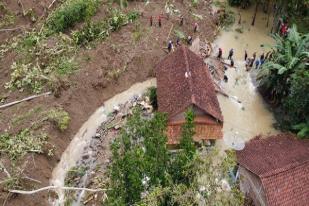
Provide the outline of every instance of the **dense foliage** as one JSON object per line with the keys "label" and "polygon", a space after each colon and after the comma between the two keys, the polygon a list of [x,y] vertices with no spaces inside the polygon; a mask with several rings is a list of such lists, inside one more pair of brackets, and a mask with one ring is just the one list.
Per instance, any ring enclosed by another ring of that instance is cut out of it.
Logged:
{"label": "dense foliage", "polygon": [[148,92],[149,100],[153,108],[156,110],[158,109],[157,95],[157,91],[156,87],[150,87],[148,90]]}
{"label": "dense foliage", "polygon": [[99,1],[97,0],[67,0],[61,7],[57,9],[48,17],[47,22],[47,26],[51,31],[56,32],[62,32],[71,27],[76,23],[83,21],[92,16],[95,12],[98,6]]}
{"label": "dense foliage", "polygon": [[95,23],[91,22],[87,22],[87,23],[81,30],[74,32],[73,33],[73,38],[75,42],[79,45],[84,45],[92,41],[99,39],[104,39],[110,35],[110,33],[118,30],[123,26],[134,21],[139,17],[139,13],[135,11],[130,12],[126,14],[116,9],[111,9],[108,17],[100,21]]}
{"label": "dense foliage", "polygon": [[194,132],[194,115],[191,109],[186,114],[186,122],[182,129],[182,136],[179,150],[175,153],[170,153],[166,146],[167,138],[165,133],[167,121],[165,115],[157,113],[151,118],[142,115],[140,111],[136,110],[123,129],[119,137],[112,145],[113,156],[109,174],[110,179],[108,197],[104,205],[120,205],[159,206],[198,205],[200,201],[204,201],[208,205],[241,205],[243,202],[243,197],[237,188],[230,188],[223,178],[227,178],[227,169],[236,164],[229,155],[229,160],[223,161],[222,164],[218,164],[218,156],[216,150],[210,149],[201,151],[197,150],[192,139]]}
{"label": "dense foliage", "polygon": [[274,37],[276,43],[272,57],[263,66],[259,73],[258,77],[260,80],[260,88],[269,100],[275,105],[277,118],[282,128],[292,130],[296,129],[301,137],[309,136],[308,130],[309,112],[309,69],[308,65],[309,61],[309,34],[303,35],[297,32],[297,28],[293,26],[286,39],[275,34]]}

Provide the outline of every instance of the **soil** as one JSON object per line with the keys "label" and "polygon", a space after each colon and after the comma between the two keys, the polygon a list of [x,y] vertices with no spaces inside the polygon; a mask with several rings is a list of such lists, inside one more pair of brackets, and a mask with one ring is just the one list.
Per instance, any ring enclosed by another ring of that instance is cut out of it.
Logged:
{"label": "soil", "polygon": [[[39,98],[31,101],[22,103],[0,111],[0,133],[7,131],[13,134],[26,127],[30,127],[33,122],[37,121],[37,114],[30,115],[17,125],[12,123],[13,119],[24,115],[33,108],[39,108],[43,111],[53,107],[62,107],[70,114],[71,120],[68,130],[62,132],[58,131],[52,124],[44,123],[40,129],[49,135],[49,142],[55,146],[55,155],[51,157],[44,155],[31,155],[25,159],[29,160],[25,170],[27,176],[40,181],[42,183],[31,182],[33,187],[40,188],[48,185],[52,170],[56,165],[62,153],[70,142],[73,136],[93,112],[109,98],[138,82],[143,81],[154,75],[154,67],[167,53],[163,48],[167,46],[167,37],[172,26],[178,28],[179,20],[176,16],[170,16],[169,20],[163,19],[161,29],[157,26],[149,27],[149,15],[157,16],[164,13],[165,1],[151,1],[147,6],[142,2],[133,2],[129,4],[128,10],[137,9],[144,14],[139,20],[142,31],[141,40],[135,41],[132,34],[137,25],[130,24],[115,32],[106,40],[97,44],[95,48],[89,49],[80,49],[77,58],[80,69],[65,80],[69,86],[63,89],[59,97],[51,96]],[[188,35],[195,37],[199,36],[201,40],[214,41],[216,26],[207,1],[202,1],[197,8],[190,8],[189,1],[175,0],[174,6],[181,11],[185,18],[185,25],[180,29]],[[6,96],[5,104],[31,95],[26,92],[10,92],[4,88],[4,84],[10,80],[10,66],[16,59],[16,53],[13,51],[6,54],[4,58],[0,60],[0,97]],[[46,192],[33,195],[10,195],[6,202],[6,206],[12,205],[16,206],[23,205],[33,206],[48,205],[48,197],[53,194]],[[32,23],[27,17],[23,17],[21,9],[15,1],[4,0],[4,4],[17,15],[16,23],[8,28],[23,27],[28,30],[39,25],[37,23]],[[40,16],[45,15],[44,10],[52,1],[22,0],[24,8],[32,8]],[[0,32],[0,43],[10,39],[22,31]],[[107,6],[104,2],[93,19],[101,19]],[[196,20],[189,14],[189,10],[197,14],[203,15],[203,20]],[[4,202],[8,194],[3,189],[0,198],[0,203]],[[199,25],[199,32],[193,34],[193,27],[195,20]],[[121,72],[115,76],[110,75],[111,71],[117,69]],[[175,43],[175,38],[172,33],[173,40]],[[156,17],[153,22],[156,24]]]}

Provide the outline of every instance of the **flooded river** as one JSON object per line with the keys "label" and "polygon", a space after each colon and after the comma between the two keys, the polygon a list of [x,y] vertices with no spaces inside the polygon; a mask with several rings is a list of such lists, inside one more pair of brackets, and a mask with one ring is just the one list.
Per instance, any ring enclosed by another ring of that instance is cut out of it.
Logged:
{"label": "flooded river", "polygon": [[[241,12],[241,17],[242,21],[240,25],[238,23],[238,17],[236,18],[236,22],[229,30],[221,32],[214,43],[214,56],[219,47],[223,49],[223,57],[226,58],[230,49],[234,48],[234,56],[236,69],[230,68],[225,72],[229,80],[227,83],[222,83],[221,86],[226,93],[241,101],[241,104],[230,98],[223,97],[222,95],[218,95],[219,101],[224,118],[224,141],[219,141],[219,144],[224,148],[231,147],[231,144],[240,144],[240,149],[242,144],[257,135],[262,134],[268,134],[277,133],[273,126],[275,122],[273,115],[268,109],[253,83],[249,73],[245,71],[244,52],[246,49],[250,58],[254,52],[257,52],[257,58],[264,52],[266,53],[268,48],[260,45],[270,44],[274,43],[269,34],[272,26],[266,27],[267,21],[267,15],[262,12],[258,13],[256,18],[255,25],[251,26],[253,11],[253,7],[248,10],[233,10],[236,12]],[[241,33],[234,30],[241,27],[244,33]],[[270,20],[271,25],[272,20]]]}

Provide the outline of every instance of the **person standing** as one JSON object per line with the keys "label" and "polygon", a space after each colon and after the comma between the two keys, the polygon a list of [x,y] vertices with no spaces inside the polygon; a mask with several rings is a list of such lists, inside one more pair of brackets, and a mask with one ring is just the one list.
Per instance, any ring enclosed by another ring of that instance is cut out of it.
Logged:
{"label": "person standing", "polygon": [[161,17],[159,14],[158,19],[158,26],[161,27],[162,26]]}
{"label": "person standing", "polygon": [[173,45],[171,40],[170,39],[168,43],[168,47],[167,47],[169,52],[171,52],[173,48]]}
{"label": "person standing", "polygon": [[244,59],[246,62],[248,55],[246,50],[245,49],[245,54]]}
{"label": "person standing", "polygon": [[180,18],[180,22],[179,25],[182,26],[183,26],[184,20],[183,14]]}
{"label": "person standing", "polygon": [[180,39],[181,38],[177,37],[176,42],[176,46],[180,46]]}
{"label": "person standing", "polygon": [[222,57],[223,52],[221,48],[219,48],[219,50],[217,58],[221,59]]}
{"label": "person standing", "polygon": [[230,63],[231,67],[234,67],[234,61],[232,57],[230,60]]}
{"label": "person standing", "polygon": [[191,36],[188,36],[187,41],[188,44],[191,45],[192,45],[192,42],[193,40]]}
{"label": "person standing", "polygon": [[150,26],[154,25],[153,24],[153,16],[150,16]]}
{"label": "person standing", "polygon": [[196,33],[198,30],[198,23],[196,21],[194,24],[194,32]]}
{"label": "person standing", "polygon": [[255,61],[256,57],[256,52],[254,52],[253,55],[253,63]]}
{"label": "person standing", "polygon": [[257,59],[255,62],[255,69],[258,69],[260,65],[260,60]]}
{"label": "person standing", "polygon": [[231,60],[233,56],[234,51],[233,48],[229,51],[228,59],[230,59]]}
{"label": "person standing", "polygon": [[265,56],[263,52],[262,55],[260,57],[260,65],[262,65],[265,61]]}

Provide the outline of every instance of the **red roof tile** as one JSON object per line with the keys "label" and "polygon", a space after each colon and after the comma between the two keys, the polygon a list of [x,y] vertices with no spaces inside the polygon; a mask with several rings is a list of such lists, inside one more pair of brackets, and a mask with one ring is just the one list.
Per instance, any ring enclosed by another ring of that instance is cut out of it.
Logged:
{"label": "red roof tile", "polygon": [[195,105],[216,119],[222,122],[223,119],[213,83],[207,67],[201,58],[191,51],[186,47],[182,46],[162,60],[156,67],[157,87],[157,91],[159,111],[168,113],[169,117],[171,117],[183,111],[190,106]]}
{"label": "red roof tile", "polygon": [[287,134],[280,134],[265,138],[257,137],[246,144],[244,150],[237,152],[237,159],[239,164],[260,177],[267,197],[268,205],[273,206],[285,206],[292,205],[303,206],[308,205],[309,195],[309,140],[298,140],[293,135]]}

